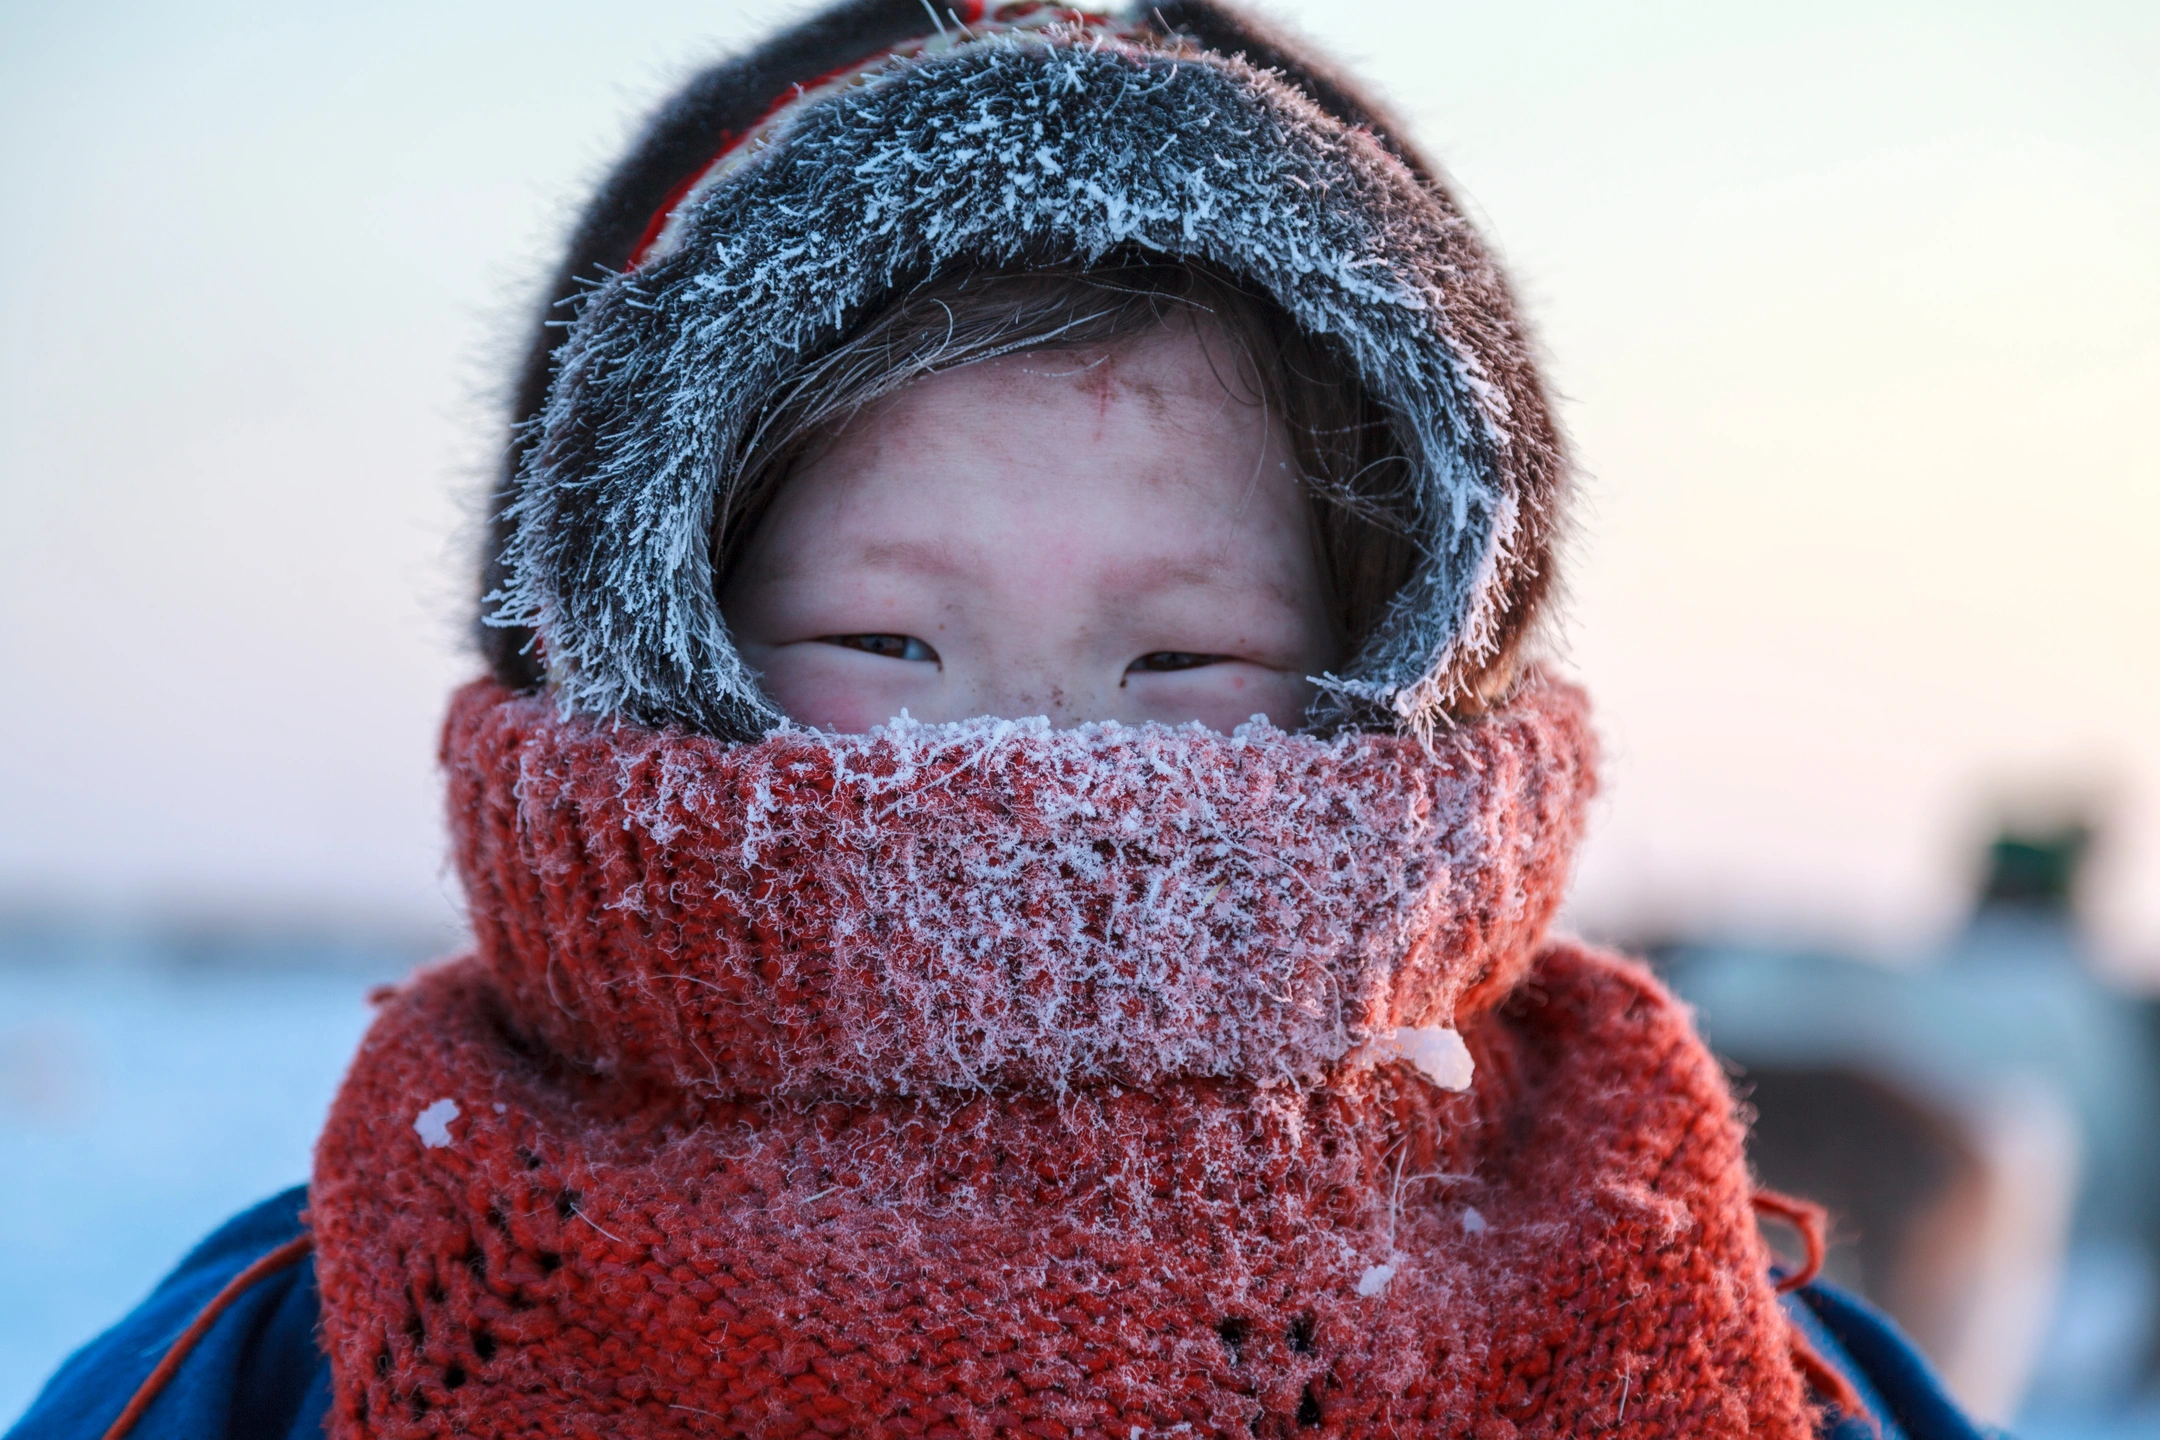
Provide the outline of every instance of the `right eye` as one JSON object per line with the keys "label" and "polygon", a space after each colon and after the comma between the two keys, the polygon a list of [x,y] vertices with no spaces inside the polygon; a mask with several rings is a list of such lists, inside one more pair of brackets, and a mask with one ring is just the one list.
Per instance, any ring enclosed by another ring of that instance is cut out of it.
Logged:
{"label": "right eye", "polygon": [[938,663],[940,658],[933,649],[916,637],[896,634],[855,634],[818,637],[821,642],[898,660]]}
{"label": "right eye", "polygon": [[1127,673],[1172,672],[1206,667],[1223,663],[1231,657],[1209,653],[1160,651],[1151,652],[1136,659],[1128,666]]}

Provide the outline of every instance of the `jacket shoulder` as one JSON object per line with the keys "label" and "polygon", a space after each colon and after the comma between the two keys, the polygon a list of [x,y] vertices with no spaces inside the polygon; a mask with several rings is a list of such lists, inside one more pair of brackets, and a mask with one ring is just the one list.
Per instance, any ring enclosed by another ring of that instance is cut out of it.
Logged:
{"label": "jacket shoulder", "polygon": [[2009,1440],[2003,1434],[1977,1426],[1951,1399],[1929,1362],[1889,1318],[1863,1300],[1829,1283],[1816,1281],[1784,1298],[1787,1313],[1823,1357],[1849,1379],[1872,1414],[1866,1419],[1840,1416],[1824,1440],[1965,1440]]}
{"label": "jacket shoulder", "polygon": [[[320,1304],[311,1257],[252,1284],[217,1320],[130,1432],[130,1440],[288,1440],[320,1435],[329,1400],[329,1367],[315,1340]],[[241,1213],[201,1242],[133,1311],[66,1360],[4,1440],[99,1440],[176,1339],[223,1288],[251,1264],[304,1234],[305,1187],[295,1187]]]}

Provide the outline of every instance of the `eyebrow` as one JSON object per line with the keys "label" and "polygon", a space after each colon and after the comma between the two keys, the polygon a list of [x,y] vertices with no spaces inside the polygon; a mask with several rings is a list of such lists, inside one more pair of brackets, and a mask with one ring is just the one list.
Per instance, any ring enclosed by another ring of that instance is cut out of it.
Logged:
{"label": "eyebrow", "polygon": [[1237,589],[1252,581],[1267,596],[1296,609],[1300,594],[1284,578],[1270,571],[1250,572],[1229,566],[1215,557],[1198,559],[1170,556],[1159,556],[1116,565],[1111,571],[1112,584],[1130,595],[1144,595],[1185,588],[1221,591]]}
{"label": "eyebrow", "polygon": [[968,568],[949,541],[940,539],[878,541],[865,546],[856,557],[856,563],[863,566],[907,570],[919,573],[947,576],[963,573]]}
{"label": "eyebrow", "polygon": [[[1197,558],[1169,555],[1119,561],[1110,567],[1109,579],[1119,588],[1138,594],[1180,588],[1223,588],[1228,567],[1216,557]],[[939,576],[962,575],[971,569],[968,559],[947,539],[886,539],[863,546],[853,561],[859,566],[898,569]]]}
{"label": "eyebrow", "polygon": [[1176,556],[1156,556],[1150,558],[1118,563],[1111,567],[1111,579],[1121,588],[1143,593],[1179,588],[1221,588],[1226,567],[1219,559],[1211,557],[1199,559]]}
{"label": "eyebrow", "polygon": [[[843,569],[871,568],[948,576],[965,572],[966,564],[946,540],[878,540],[836,557]],[[785,561],[763,560],[758,573],[769,582],[791,582],[806,576],[828,574],[829,566],[797,554]]]}
{"label": "eyebrow", "polygon": [[[1185,588],[1216,590],[1232,589],[1248,577],[1234,573],[1219,557],[1156,556],[1117,562],[1108,570],[1111,585],[1129,595],[1138,596]],[[937,538],[878,540],[864,546],[847,562],[851,567],[874,568],[941,577],[965,576],[971,568],[968,558],[948,540]],[[1254,577],[1271,597],[1295,605],[1297,597],[1292,587],[1280,578],[1271,574]],[[768,573],[770,580],[790,581],[815,568],[800,562]]]}

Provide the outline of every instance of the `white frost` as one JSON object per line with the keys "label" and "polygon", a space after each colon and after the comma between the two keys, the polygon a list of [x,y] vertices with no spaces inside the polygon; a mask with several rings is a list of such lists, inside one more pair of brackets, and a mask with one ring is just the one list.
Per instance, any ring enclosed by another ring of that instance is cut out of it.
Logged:
{"label": "white frost", "polygon": [[[710,564],[681,562],[708,549],[719,453],[734,454],[807,357],[826,353],[845,316],[879,299],[897,275],[1046,254],[1093,258],[1129,244],[1165,256],[1211,256],[1278,298],[1302,331],[1328,335],[1395,423],[1416,501],[1418,569],[1344,676],[1324,686],[1323,720],[1359,697],[1388,702],[1422,740],[1461,667],[1494,652],[1504,578],[1537,561],[1521,488],[1546,452],[1536,419],[1514,434],[1502,374],[1531,366],[1491,267],[1462,220],[1369,141],[1353,142],[1287,84],[1261,80],[1236,62],[1089,25],[1064,34],[1048,8],[999,39],[943,41],[809,87],[694,184],[664,224],[653,269],[626,270],[595,290],[566,336],[531,462],[519,478],[506,586],[490,595],[489,624],[533,627],[546,637],[552,688],[565,714],[666,716],[697,729],[758,729],[781,720],[714,604]],[[609,415],[607,445],[561,444]],[[1185,116],[1180,133],[1163,138],[1156,115]]]}
{"label": "white frost", "polygon": [[1448,1027],[1415,1028],[1406,1026],[1395,1031],[1395,1041],[1403,1056],[1441,1088],[1456,1091],[1467,1090],[1471,1084],[1474,1072],[1474,1062],[1458,1032]]}
{"label": "white frost", "polygon": [[1359,1297],[1369,1298],[1382,1292],[1397,1272],[1397,1264],[1392,1260],[1372,1266],[1363,1272],[1355,1287]]}
{"label": "white frost", "polygon": [[426,1107],[415,1119],[413,1127],[426,1148],[440,1148],[449,1146],[453,1141],[448,1128],[450,1121],[458,1117],[461,1111],[453,1099],[443,1098]]}
{"label": "white frost", "polygon": [[1403,1027],[1375,1037],[1346,1058],[1353,1063],[1367,1065],[1384,1064],[1399,1060],[1408,1061],[1436,1085],[1454,1092],[1469,1089],[1474,1073],[1474,1061],[1459,1033],[1449,1027]]}
{"label": "white frost", "polygon": [[1490,1226],[1477,1207],[1466,1207],[1461,1217],[1462,1227],[1466,1234],[1476,1235],[1485,1233]]}

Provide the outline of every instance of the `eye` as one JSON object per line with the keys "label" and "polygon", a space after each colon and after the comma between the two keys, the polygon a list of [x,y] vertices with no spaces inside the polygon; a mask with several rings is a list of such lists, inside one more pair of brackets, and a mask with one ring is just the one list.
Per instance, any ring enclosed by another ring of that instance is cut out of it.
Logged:
{"label": "eye", "polygon": [[1191,652],[1161,651],[1146,654],[1133,661],[1128,667],[1127,673],[1171,672],[1192,669],[1223,663],[1232,658],[1224,655]]}
{"label": "eye", "polygon": [[939,657],[933,649],[916,637],[896,634],[856,634],[817,637],[821,642],[898,660],[939,663]]}

